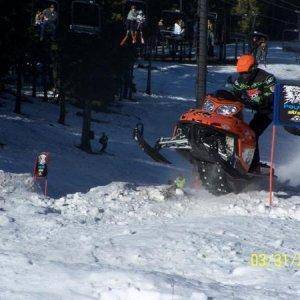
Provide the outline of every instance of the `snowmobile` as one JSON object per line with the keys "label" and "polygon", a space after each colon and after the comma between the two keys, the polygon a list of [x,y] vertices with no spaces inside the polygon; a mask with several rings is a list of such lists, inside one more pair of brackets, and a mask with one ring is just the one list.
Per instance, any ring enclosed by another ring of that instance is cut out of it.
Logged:
{"label": "snowmobile", "polygon": [[243,116],[244,104],[232,94],[229,91],[218,91],[213,95],[207,95],[201,108],[192,109],[182,114],[179,121],[175,126],[172,137],[160,137],[153,148],[144,138],[144,129],[142,123],[137,124],[133,132],[134,138],[142,149],[155,161],[161,163],[168,164],[172,163],[160,153],[160,149],[174,149],[191,163],[195,165],[201,181],[208,191],[214,194],[226,194],[232,192],[240,192],[250,180],[258,176],[265,176],[270,173],[270,168],[266,165],[261,165],[261,172],[256,174],[249,172],[250,167],[253,159],[256,146],[256,137],[254,132],[244,120]]}

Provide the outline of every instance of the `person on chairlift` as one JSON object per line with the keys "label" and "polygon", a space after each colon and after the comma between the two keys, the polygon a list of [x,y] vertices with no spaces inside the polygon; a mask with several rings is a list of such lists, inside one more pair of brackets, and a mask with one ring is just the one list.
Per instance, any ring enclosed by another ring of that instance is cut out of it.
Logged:
{"label": "person on chairlift", "polygon": [[41,34],[40,38],[41,42],[44,38],[45,29],[46,30],[48,30],[51,34],[52,38],[55,32],[57,19],[57,12],[55,11],[55,7],[52,3],[48,8],[43,11],[43,21],[41,25]]}
{"label": "person on chairlift", "polygon": [[137,32],[138,32],[140,36],[141,44],[144,44],[145,43],[144,40],[143,32],[145,23],[146,22],[146,18],[145,15],[142,10],[139,10],[137,14]]}
{"label": "person on chairlift", "polygon": [[120,45],[123,46],[126,42],[129,36],[130,34],[132,38],[132,43],[135,44],[137,39],[136,37],[137,35],[137,15],[136,6],[132,5],[130,10],[127,16],[126,23],[126,34],[122,41]]}
{"label": "person on chairlift", "polygon": [[40,10],[39,9],[36,13],[35,18],[35,26],[37,30],[39,37],[41,34],[41,28],[44,21],[44,16],[42,11]]}
{"label": "person on chairlift", "polygon": [[174,25],[173,34],[176,37],[183,36],[185,32],[183,21],[180,19],[176,21]]}
{"label": "person on chairlift", "polygon": [[44,16],[42,11],[40,10],[38,10],[35,16],[35,24],[36,26],[40,26],[42,24],[44,20]]}

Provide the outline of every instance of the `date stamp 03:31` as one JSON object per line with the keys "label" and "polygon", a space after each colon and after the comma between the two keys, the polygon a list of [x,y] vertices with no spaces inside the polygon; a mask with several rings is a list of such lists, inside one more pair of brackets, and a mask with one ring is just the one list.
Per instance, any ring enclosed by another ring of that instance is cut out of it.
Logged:
{"label": "date stamp 03:31", "polygon": [[300,253],[293,254],[281,253],[268,254],[266,253],[251,253],[250,256],[250,265],[253,267],[267,268],[268,267],[284,268],[287,267],[296,268],[300,268]]}

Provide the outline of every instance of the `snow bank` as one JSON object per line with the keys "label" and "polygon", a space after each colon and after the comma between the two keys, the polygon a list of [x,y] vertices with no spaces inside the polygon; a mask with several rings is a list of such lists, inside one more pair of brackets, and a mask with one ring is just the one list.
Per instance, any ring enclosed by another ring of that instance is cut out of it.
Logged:
{"label": "snow bank", "polygon": [[215,198],[204,191],[185,190],[184,194],[177,194],[167,186],[138,186],[126,183],[116,183],[91,189],[87,194],[75,193],[55,200],[35,193],[30,175],[19,175],[0,172],[0,183],[0,203],[0,264],[2,268],[0,275],[0,294],[6,299],[20,298],[25,299],[131,299],[181,299],[229,299],[236,294],[241,299],[286,299],[299,297],[300,286],[295,266],[259,268],[249,266],[251,253],[286,253],[291,256],[298,251],[299,245],[296,233],[299,229],[299,197],[292,197],[285,201],[280,198],[287,195],[280,193],[275,200],[275,207],[270,211],[266,206],[267,192],[252,192]]}

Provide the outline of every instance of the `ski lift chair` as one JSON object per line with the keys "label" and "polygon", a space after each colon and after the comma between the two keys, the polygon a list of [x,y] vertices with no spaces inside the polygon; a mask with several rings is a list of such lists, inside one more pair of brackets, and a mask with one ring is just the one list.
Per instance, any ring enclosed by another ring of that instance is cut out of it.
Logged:
{"label": "ski lift chair", "polygon": [[[136,11],[142,11],[146,19],[145,23],[143,23],[143,28],[147,22],[148,14],[148,6],[146,2],[141,0],[123,0],[122,5],[122,12],[124,27],[127,27],[127,18],[128,14],[131,9],[132,5],[136,7]],[[121,45],[124,45],[126,43],[128,36],[128,31],[127,31],[125,36],[121,43]],[[140,37],[144,44],[144,34],[143,29],[138,29],[140,30]],[[133,40],[133,35],[132,38]]]}
{"label": "ski lift chair", "polygon": [[[183,42],[185,41],[187,34],[187,20],[186,16],[182,11],[178,10],[163,10],[161,13],[161,20],[163,21],[164,29],[159,29],[158,34],[159,39],[162,49],[163,55],[170,56],[174,59],[178,57],[181,59],[183,58],[185,51],[185,46]],[[184,32],[179,35],[174,35],[174,25],[177,20],[182,20],[184,23]],[[168,50],[168,53],[165,52],[165,44]]]}
{"label": "ski lift chair", "polygon": [[134,6],[135,6],[137,11],[141,10],[144,14],[146,17],[147,20],[148,16],[148,6],[146,2],[141,0],[124,0],[122,4],[122,12],[124,24],[125,25],[127,18],[128,13],[133,5]]}
{"label": "ski lift chair", "polygon": [[100,34],[101,30],[101,12],[100,5],[93,0],[76,0],[72,1],[71,8],[71,20],[70,31],[81,34],[95,35],[96,36]]}
{"label": "ski lift chair", "polygon": [[54,0],[40,0],[36,2],[34,6],[35,11],[39,9],[42,10],[49,8],[52,5],[54,5],[55,9],[58,15],[59,9],[59,5],[58,1]]}
{"label": "ski lift chair", "polygon": [[136,10],[142,10],[146,17],[148,17],[148,6],[146,2],[141,0],[124,0],[123,3],[122,7],[123,13],[123,20],[126,21],[128,12],[130,11],[132,5],[136,7]]}
{"label": "ski lift chair", "polygon": [[253,39],[255,37],[261,39],[259,38],[263,38],[267,40],[270,39],[267,37],[269,36],[261,32],[255,31],[251,34],[251,38]]}
{"label": "ski lift chair", "polygon": [[167,37],[171,37],[172,35],[175,22],[180,19],[186,24],[186,18],[185,14],[181,11],[177,10],[163,10],[161,14],[161,20],[163,20],[165,28],[165,30],[161,30],[160,33],[162,36]]}
{"label": "ski lift chair", "polygon": [[250,44],[252,44],[254,39],[258,40],[258,41],[262,39],[265,39],[266,43],[267,42],[269,38],[267,37],[269,36],[261,32],[255,31],[250,35]]}

